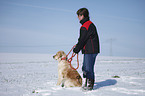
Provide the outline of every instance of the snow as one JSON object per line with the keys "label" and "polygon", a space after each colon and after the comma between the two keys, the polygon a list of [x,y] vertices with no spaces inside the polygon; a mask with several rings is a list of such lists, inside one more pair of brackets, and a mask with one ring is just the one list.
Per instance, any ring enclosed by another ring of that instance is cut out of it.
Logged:
{"label": "snow", "polygon": [[[94,90],[92,91],[85,92],[81,91],[79,87],[69,88],[63,88],[60,86],[56,86],[57,80],[57,61],[53,60],[52,56],[54,55],[52,54],[31,54],[9,53],[0,53],[0,96],[145,96],[145,58],[138,58],[116,57],[112,57],[98,56],[97,59],[95,66],[95,79]],[[81,69],[82,61],[82,56],[79,56],[80,64],[78,71],[81,75],[82,73]],[[76,66],[76,58],[75,58],[72,63],[75,68]],[[113,78],[113,76],[118,76],[121,78]]]}

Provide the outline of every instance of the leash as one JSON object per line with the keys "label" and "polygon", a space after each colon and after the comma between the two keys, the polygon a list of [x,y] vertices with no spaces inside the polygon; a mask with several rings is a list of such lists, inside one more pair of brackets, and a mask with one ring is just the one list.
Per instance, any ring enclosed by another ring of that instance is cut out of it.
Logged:
{"label": "leash", "polygon": [[[71,63],[72,59],[72,58],[77,54],[73,52],[71,57],[67,60],[70,65],[70,66],[73,70],[77,70],[79,68],[79,64],[78,53],[77,56],[77,68],[74,68]],[[66,59],[71,52],[76,46],[75,44],[66,56],[65,58],[62,58],[62,60]]]}

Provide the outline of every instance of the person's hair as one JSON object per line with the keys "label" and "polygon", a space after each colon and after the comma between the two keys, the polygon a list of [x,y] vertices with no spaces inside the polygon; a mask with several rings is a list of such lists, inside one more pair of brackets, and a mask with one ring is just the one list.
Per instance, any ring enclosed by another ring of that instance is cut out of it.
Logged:
{"label": "person's hair", "polygon": [[87,8],[82,8],[78,10],[77,13],[78,17],[80,14],[81,16],[84,15],[84,17],[89,17],[89,12]]}

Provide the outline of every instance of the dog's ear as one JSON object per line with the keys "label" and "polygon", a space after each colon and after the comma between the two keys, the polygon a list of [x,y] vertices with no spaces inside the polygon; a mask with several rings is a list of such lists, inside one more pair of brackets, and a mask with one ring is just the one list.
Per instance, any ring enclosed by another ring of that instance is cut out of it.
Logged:
{"label": "dog's ear", "polygon": [[65,52],[63,51],[59,51],[57,54],[58,58],[61,58],[66,56]]}
{"label": "dog's ear", "polygon": [[61,58],[63,55],[61,53],[59,57]]}
{"label": "dog's ear", "polygon": [[65,54],[63,50],[62,53],[63,54]]}
{"label": "dog's ear", "polygon": [[62,52],[62,56],[66,56],[65,52],[63,50]]}

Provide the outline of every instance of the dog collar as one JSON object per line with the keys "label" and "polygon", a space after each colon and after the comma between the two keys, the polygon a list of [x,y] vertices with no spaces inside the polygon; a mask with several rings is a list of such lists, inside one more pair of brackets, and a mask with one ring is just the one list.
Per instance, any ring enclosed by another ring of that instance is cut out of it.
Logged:
{"label": "dog collar", "polygon": [[68,58],[65,57],[61,58],[61,60],[68,60],[66,59]]}

